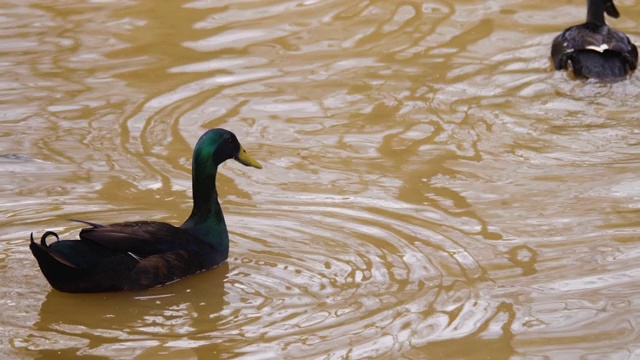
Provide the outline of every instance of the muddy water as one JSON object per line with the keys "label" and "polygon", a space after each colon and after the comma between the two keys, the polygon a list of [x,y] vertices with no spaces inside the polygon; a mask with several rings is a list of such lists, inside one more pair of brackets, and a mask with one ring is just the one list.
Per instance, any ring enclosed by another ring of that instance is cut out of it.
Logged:
{"label": "muddy water", "polygon": [[[22,1],[4,2],[0,34],[0,220],[0,355],[9,358],[70,358],[78,355],[119,359],[312,358],[506,359],[511,358],[634,358],[640,356],[638,327],[640,308],[640,179],[640,154],[637,107],[639,75],[616,85],[571,81],[566,74],[549,71],[548,49],[555,33],[584,19],[584,1],[282,1]],[[28,233],[54,229],[66,238],[76,237],[79,227],[66,219],[77,218],[104,223],[147,218],[179,224],[190,212],[190,162],[192,147],[203,130],[214,127],[230,128],[265,169],[255,170],[229,162],[222,167],[218,187],[232,240],[229,262],[220,268],[142,293],[68,295],[50,289],[28,249]],[[622,18],[610,22],[636,39],[640,3],[619,4]]]}

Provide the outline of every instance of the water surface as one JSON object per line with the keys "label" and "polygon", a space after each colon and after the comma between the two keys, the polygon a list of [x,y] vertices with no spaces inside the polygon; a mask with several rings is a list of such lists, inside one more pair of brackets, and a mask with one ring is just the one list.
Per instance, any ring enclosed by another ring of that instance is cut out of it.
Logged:
{"label": "water surface", "polygon": [[[632,358],[640,356],[638,325],[640,309],[639,261],[640,149],[637,110],[640,82],[637,74],[619,84],[574,81],[564,73],[551,71],[548,55],[551,40],[561,29],[584,20],[584,1],[336,1],[85,1],[9,1],[0,18],[0,187],[3,230],[0,234],[0,355],[9,358],[68,358],[79,355],[119,359],[273,358],[328,359],[395,358],[421,359]],[[232,240],[229,262],[217,269],[141,293],[74,295],[51,290],[28,249],[29,233],[53,230],[68,238],[76,236],[81,226],[67,221],[70,217],[105,223],[144,218],[179,224],[189,215],[191,203],[191,149],[205,129],[222,126],[235,132],[246,149],[265,166],[260,171],[229,162],[222,166],[217,184]],[[622,17],[609,23],[637,39],[639,3],[618,4]]]}

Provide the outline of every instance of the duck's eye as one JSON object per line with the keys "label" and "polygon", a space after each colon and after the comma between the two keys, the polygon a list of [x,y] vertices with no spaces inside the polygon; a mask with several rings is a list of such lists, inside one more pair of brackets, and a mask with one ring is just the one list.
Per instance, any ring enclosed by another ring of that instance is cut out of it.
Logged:
{"label": "duck's eye", "polygon": [[231,137],[227,137],[225,138],[226,142],[231,143],[232,142],[232,138]]}

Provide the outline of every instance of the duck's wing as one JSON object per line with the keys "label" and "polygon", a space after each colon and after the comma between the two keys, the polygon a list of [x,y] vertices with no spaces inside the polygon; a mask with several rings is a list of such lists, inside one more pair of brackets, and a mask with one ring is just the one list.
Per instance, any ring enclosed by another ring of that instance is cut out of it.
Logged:
{"label": "duck's wing", "polygon": [[620,53],[629,67],[632,71],[636,69],[637,65],[638,57],[638,51],[636,45],[631,42],[627,35],[620,31],[613,29],[609,28],[604,40],[609,48],[609,50],[614,51]]}
{"label": "duck's wing", "polygon": [[566,34],[569,29],[567,29],[553,39],[553,43],[552,41],[551,55],[555,70],[559,70],[566,69],[567,65],[568,56],[573,50],[567,38]]}
{"label": "duck's wing", "polygon": [[566,29],[553,39],[551,54],[554,64],[556,70],[566,69],[569,58],[574,51],[586,50],[591,48],[594,50],[600,48],[603,44],[603,36],[597,32],[597,28],[592,28],[591,24],[585,23],[587,24],[576,25]]}
{"label": "duck's wing", "polygon": [[627,60],[627,64],[629,65],[630,70],[635,71],[637,67],[638,59],[638,50],[636,46],[632,43],[631,44],[631,50],[625,54],[625,59]]}
{"label": "duck's wing", "polygon": [[145,221],[137,221],[135,222],[126,222],[107,225],[98,225],[82,229],[79,235],[81,240],[93,242],[114,250],[131,254],[141,258],[179,250],[193,251],[197,251],[202,248],[204,242],[197,239],[192,234],[185,230],[163,222]]}

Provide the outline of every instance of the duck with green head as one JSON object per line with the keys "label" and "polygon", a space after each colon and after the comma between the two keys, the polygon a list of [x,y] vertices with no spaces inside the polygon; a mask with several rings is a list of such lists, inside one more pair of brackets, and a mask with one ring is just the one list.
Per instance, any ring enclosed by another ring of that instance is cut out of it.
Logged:
{"label": "duck with green head", "polygon": [[[218,165],[229,159],[234,159],[244,165],[260,169],[261,165],[245,151],[233,133],[224,129],[211,129],[201,136],[194,149],[192,164],[193,209],[188,219],[178,227],[166,223],[153,221],[136,221],[104,225],[83,221],[78,221],[91,226],[80,231],[79,240],[60,240],[56,233],[48,231],[43,234],[39,243],[31,237],[30,248],[39,265],[42,272],[52,287],[60,291],[74,293],[141,290],[168,283],[191,274],[216,267],[228,259],[229,237],[215,184]],[[46,238],[53,235],[57,240],[47,245]]]}

